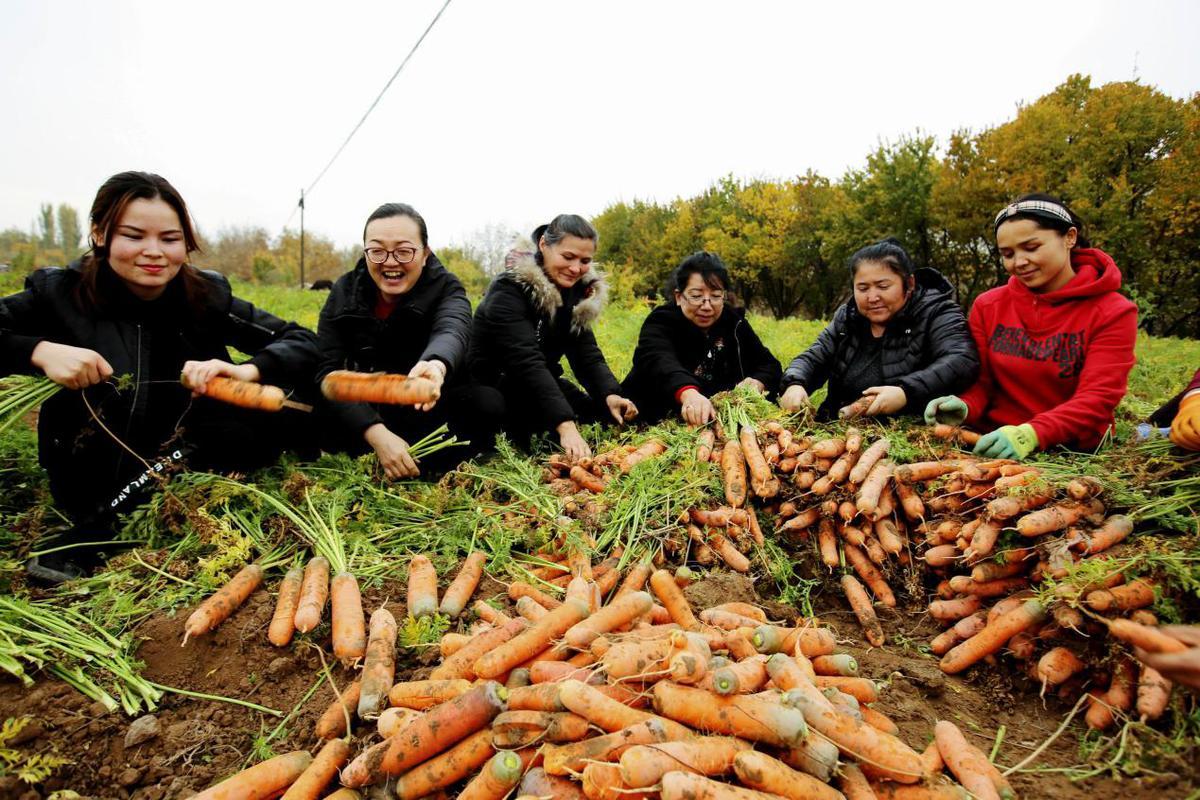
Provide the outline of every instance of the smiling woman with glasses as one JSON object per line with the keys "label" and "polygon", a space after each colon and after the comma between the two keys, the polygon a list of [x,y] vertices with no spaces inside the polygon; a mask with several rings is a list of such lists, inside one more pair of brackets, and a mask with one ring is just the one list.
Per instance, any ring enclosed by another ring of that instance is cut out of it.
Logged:
{"label": "smiling woman with glasses", "polygon": [[780,379],[781,366],[754,332],[743,310],[729,305],[730,275],[717,255],[701,251],[685,259],[673,273],[667,289],[674,299],[653,310],[643,323],[630,372],[623,385],[628,395],[636,402],[644,418],[655,421],[677,412],[686,423],[699,426],[713,420],[712,395],[743,384],[760,392],[774,395]]}
{"label": "smiling woman with glasses", "polygon": [[440,389],[440,399],[423,407],[379,406],[363,403],[331,403],[328,410],[339,422],[329,448],[356,452],[373,449],[386,476],[392,479],[414,477],[420,472],[408,446],[445,423],[458,438],[471,441],[471,450],[456,447],[431,455],[424,466],[437,470],[489,448],[503,412],[503,401],[497,391],[469,383],[465,361],[471,322],[470,304],[460,280],[443,266],[428,246],[426,220],[409,205],[393,203],[381,206],[369,216],[363,234],[363,256],[354,269],[336,281],[319,319],[318,339],[322,357],[316,381],[335,369],[406,374],[431,379]]}

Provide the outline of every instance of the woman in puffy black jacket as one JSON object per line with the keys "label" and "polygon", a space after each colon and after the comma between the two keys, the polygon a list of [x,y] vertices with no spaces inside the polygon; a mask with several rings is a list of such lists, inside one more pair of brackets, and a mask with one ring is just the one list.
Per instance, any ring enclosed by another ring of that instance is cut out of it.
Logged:
{"label": "woman in puffy black jacket", "polygon": [[[187,263],[198,242],[183,199],[165,179],[149,173],[127,172],[112,176],[99,190],[90,213],[92,251],[66,269],[42,269],[28,276],[25,291],[0,299],[0,374],[41,373],[65,388],[43,405],[38,424],[39,459],[48,474],[52,497],[76,524],[59,536],[58,545],[108,539],[112,516],[133,506],[158,475],[184,463],[191,468],[244,471],[272,462],[282,450],[298,412],[287,410],[274,414],[238,408],[203,397],[205,384],[216,375],[289,387],[310,386],[316,359],[315,337],[307,330],[277,318],[232,295],[228,281],[218,273],[199,270]],[[74,576],[94,553],[64,550],[30,562],[32,577],[56,582]],[[252,355],[245,363],[232,364],[229,346]]]}
{"label": "woman in puffy black jacket", "polygon": [[895,239],[887,239],[860,249],[848,260],[853,282],[853,297],[841,307],[813,345],[792,361],[783,374],[780,406],[795,411],[809,402],[809,395],[828,381],[828,395],[816,413],[819,419],[834,419],[845,408],[848,415],[863,413],[870,415],[921,414],[930,399],[962,390],[971,384],[979,372],[979,358],[962,310],[955,301],[953,288],[938,271],[928,268],[914,270],[909,256]]}
{"label": "woman in puffy black jacket", "polygon": [[446,423],[452,434],[470,443],[468,447],[452,447],[430,455],[423,464],[436,471],[491,447],[503,412],[503,399],[497,390],[471,384],[465,364],[471,324],[471,306],[460,280],[442,265],[429,247],[426,220],[409,205],[389,202],[371,213],[363,230],[364,252],[354,269],[337,280],[319,317],[318,336],[320,354],[317,381],[333,370],[398,373],[428,378],[440,389],[439,400],[421,407],[374,405],[366,403],[330,403],[330,410],[336,421],[330,447],[355,452],[373,449],[388,478],[414,477],[420,472],[409,451],[409,446]]}
{"label": "woman in puffy black jacket", "polygon": [[744,384],[771,396],[777,391],[782,370],[777,359],[767,350],[751,326],[743,310],[731,305],[730,277],[726,266],[717,255],[701,251],[686,258],[675,270],[669,282],[674,301],[655,308],[644,321],[633,357],[632,369],[622,384],[627,394],[638,406],[641,420],[654,422],[676,412],[690,425],[702,425],[713,419],[712,395]]}
{"label": "woman in puffy black jacket", "polygon": [[[598,236],[590,222],[576,215],[563,214],[535,230],[531,241],[523,241],[506,257],[506,270],[493,281],[475,314],[469,358],[472,374],[480,383],[498,388],[504,395],[507,415],[504,429],[520,439],[545,430],[554,432],[569,459],[591,456],[590,447],[580,434],[577,423],[611,420],[621,423],[637,417],[637,407],[621,394],[621,388],[601,352],[591,329],[603,308],[608,291],[602,275],[591,269]],[[561,362],[564,354],[583,390],[564,377]]]}

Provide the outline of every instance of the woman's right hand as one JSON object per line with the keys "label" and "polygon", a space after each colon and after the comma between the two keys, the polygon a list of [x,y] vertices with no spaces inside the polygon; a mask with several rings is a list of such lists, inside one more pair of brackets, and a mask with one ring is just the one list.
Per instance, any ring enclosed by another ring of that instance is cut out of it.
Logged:
{"label": "woman's right hand", "polygon": [[569,461],[574,462],[585,458],[589,458],[593,455],[590,447],[580,434],[574,421],[567,421],[558,425],[556,429],[563,450]]}
{"label": "woman's right hand", "polygon": [[392,480],[417,477],[420,473],[415,461],[409,453],[407,442],[392,432],[383,423],[376,423],[368,428],[363,435],[365,439],[375,452],[378,460],[384,471],[386,477]]}
{"label": "woman's right hand", "polygon": [[1150,653],[1140,648],[1135,648],[1135,656],[1146,665],[1158,671],[1166,679],[1188,686],[1193,689],[1200,690],[1200,626],[1189,626],[1173,625],[1160,628],[1160,632],[1172,637],[1189,647],[1179,653]]}
{"label": "woman's right hand", "polygon": [[924,412],[924,419],[927,424],[941,423],[954,426],[961,425],[967,418],[969,410],[965,402],[956,396],[951,395],[936,398],[930,401],[927,405]]}
{"label": "woman's right hand", "polygon": [[699,426],[707,424],[716,416],[712,401],[696,389],[688,389],[680,396],[681,406],[680,412],[683,420],[690,426]]}
{"label": "woman's right hand", "polygon": [[809,395],[803,386],[799,384],[793,384],[786,389],[779,399],[779,403],[780,407],[789,412],[796,412],[809,405],[810,401]]}
{"label": "woman's right hand", "polygon": [[31,365],[40,369],[52,381],[69,389],[82,389],[104,381],[112,376],[113,370],[107,361],[95,350],[54,343],[49,341],[42,341],[33,350],[30,361]]}

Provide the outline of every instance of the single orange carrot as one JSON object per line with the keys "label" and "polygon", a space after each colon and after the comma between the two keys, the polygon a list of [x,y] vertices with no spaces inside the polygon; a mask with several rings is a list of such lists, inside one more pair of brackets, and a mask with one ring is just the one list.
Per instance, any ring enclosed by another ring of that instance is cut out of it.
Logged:
{"label": "single orange carrot", "polygon": [[369,628],[369,634],[360,686],[360,699],[358,705],[358,717],[367,720],[376,718],[384,707],[384,701],[392,687],[395,667],[395,645],[397,634],[397,625],[394,616],[383,607],[372,613]]}
{"label": "single orange carrot", "polygon": [[911,483],[931,480],[961,469],[966,463],[955,460],[943,460],[941,461],[918,462],[900,466],[895,468],[894,475],[898,481]]}
{"label": "single orange carrot", "polygon": [[1093,591],[1087,595],[1086,602],[1091,609],[1103,613],[1111,610],[1128,611],[1151,605],[1155,599],[1155,585],[1143,579],[1139,579],[1122,586],[1116,586],[1110,589]]}
{"label": "single orange carrot", "polygon": [[838,550],[836,529],[834,520],[829,517],[822,517],[819,522],[818,529],[818,544],[822,562],[827,567],[832,569],[840,565],[840,558]]}
{"label": "single orange carrot", "polygon": [[547,774],[543,768],[537,767],[526,772],[522,779],[518,792],[517,800],[524,798],[534,798],[538,800],[549,798],[556,800],[588,800],[584,794],[579,784],[571,780]]}
{"label": "single orange carrot", "polygon": [[732,765],[735,774],[741,783],[750,788],[792,800],[844,800],[844,795],[822,781],[790,767],[778,759],[757,751],[742,751],[735,755]]}
{"label": "single orange carrot", "polygon": [[344,736],[347,731],[347,718],[353,718],[356,713],[359,700],[361,687],[360,682],[356,681],[347,686],[341,693],[340,700],[336,698],[318,720],[315,730],[315,735],[320,739],[332,739]]}
{"label": "single orange carrot", "polygon": [[602,493],[606,486],[605,481],[578,465],[573,465],[570,470],[569,477],[579,485],[583,489],[596,494]]}
{"label": "single orange carrot", "polygon": [[600,635],[616,629],[649,612],[653,604],[653,599],[648,592],[638,591],[624,595],[567,630],[563,637],[567,644],[578,649],[585,649]]}
{"label": "single orange carrot", "polygon": [[304,751],[295,751],[276,756],[247,769],[193,796],[193,800],[265,800],[279,796],[299,778],[313,761],[312,756]]}
{"label": "single orange carrot", "polygon": [[483,768],[464,788],[458,795],[459,800],[503,800],[520,781],[524,767],[521,757],[510,751],[502,751],[496,753]]}
{"label": "single orange carrot", "polygon": [[430,678],[442,680],[459,678],[472,679],[476,677],[472,665],[482,656],[511,639],[518,634],[528,628],[529,624],[524,618],[511,619],[501,626],[476,635],[464,646],[444,661],[430,673]]}
{"label": "single orange carrot", "polygon": [[568,599],[561,606],[514,637],[479,658],[472,667],[476,675],[482,678],[493,678],[504,673],[547,648],[552,640],[560,636],[573,625],[587,617],[589,613],[588,604]]}
{"label": "single orange carrot", "polygon": [[849,763],[842,766],[838,782],[838,787],[847,800],[876,800],[876,796],[870,784],[859,766],[853,763]]}
{"label": "single orange carrot", "polygon": [[1133,532],[1133,521],[1126,515],[1114,515],[1107,518],[1099,528],[1086,534],[1082,534],[1072,547],[1075,551],[1087,554],[1097,553],[1108,549],[1126,538]]}
{"label": "single orange carrot", "polygon": [[1137,689],[1136,708],[1143,722],[1157,719],[1165,713],[1173,685],[1171,681],[1166,678],[1156,670],[1146,665],[1142,665]]}
{"label": "single orange carrot", "polygon": [[1045,609],[1035,600],[1029,600],[1018,607],[998,617],[977,634],[949,651],[940,662],[941,669],[948,674],[953,674],[963,671],[978,661],[1000,649],[1013,636],[1043,621],[1046,616]]}
{"label": "single orange carrot", "polygon": [[734,439],[730,439],[725,442],[721,457],[721,469],[725,491],[726,502],[737,509],[745,505],[747,494],[747,467],[740,443]]}
{"label": "single orange carrot", "polygon": [[462,613],[482,578],[483,570],[487,557],[485,553],[478,551],[470,553],[462,564],[458,574],[445,591],[439,610],[441,614],[454,618]]}
{"label": "single orange carrot", "polygon": [[282,796],[282,800],[318,800],[325,789],[349,759],[351,749],[346,741],[340,738],[327,741],[306,769]]}
{"label": "single orange carrot", "polygon": [[656,683],[653,692],[653,706],[660,715],[695,729],[742,738],[782,747],[790,747],[803,741],[808,733],[804,715],[776,699],[755,695],[737,695],[721,697],[701,689],[664,682]]}
{"label": "single orange carrot", "polygon": [[377,731],[382,738],[387,739],[394,735],[415,719],[420,716],[421,712],[407,708],[394,707],[385,709],[379,716],[376,723]]}
{"label": "single orange carrot", "polygon": [[572,743],[557,745],[551,744],[543,747],[544,759],[543,765],[547,773],[560,776],[581,772],[589,761],[616,761],[623,752],[634,746],[667,741],[668,735],[662,721],[655,718],[649,718],[611,733]]}
{"label": "single orange carrot", "polygon": [[348,572],[343,572],[333,577],[330,585],[333,651],[336,657],[344,663],[350,663],[364,656],[366,648],[366,626],[359,587],[355,576]]}
{"label": "single orange carrot", "polygon": [[712,673],[712,688],[718,695],[745,694],[759,691],[770,680],[766,670],[767,656],[761,654],[720,668]]}
{"label": "single orange carrot", "polygon": [[202,635],[214,629],[240,607],[263,580],[263,568],[257,564],[250,564],[243,568],[219,590],[200,604],[198,608],[191,614],[185,624],[185,635],[183,641],[185,645],[189,637]]}
{"label": "single orange carrot", "polygon": [[1107,620],[1109,633],[1120,640],[1151,653],[1176,653],[1183,652],[1188,649],[1187,645],[1179,640],[1152,627],[1123,619]]}
{"label": "single orange carrot", "polygon": [[493,745],[501,749],[516,749],[546,742],[555,743],[582,741],[589,734],[589,723],[583,718],[568,712],[549,712],[525,710],[515,711],[510,710],[503,712],[492,721],[491,728]]}
{"label": "single orange carrot", "polygon": [[[244,408],[272,412],[280,411],[285,407],[286,393],[279,387],[222,376],[216,376],[209,379],[205,385],[203,395],[212,399]],[[180,381],[186,388],[192,388],[185,379]]]}
{"label": "single orange carrot", "polygon": [[715,781],[709,778],[685,771],[677,770],[665,774],[662,779],[660,796],[661,800],[778,800],[776,796]]}
{"label": "single orange carrot", "polygon": [[628,474],[634,466],[644,461],[658,456],[666,451],[666,445],[657,440],[650,440],[640,446],[622,460],[620,467],[621,474]]}
{"label": "single orange carrot", "polygon": [[387,694],[390,706],[421,710],[425,710],[449,701],[472,690],[472,682],[461,679],[432,679],[409,681],[393,684]]}
{"label": "single orange carrot", "polygon": [[423,762],[400,775],[395,781],[393,788],[397,800],[417,800],[444,789],[477,772],[496,752],[491,740],[491,730],[484,729],[477,731],[438,755]]}
{"label": "single orange carrot", "polygon": [[630,707],[600,691],[598,687],[594,687],[576,680],[567,680],[560,685],[559,696],[564,708],[584,718],[601,729],[611,733],[648,720],[657,720],[664,728],[670,739],[689,738],[693,733],[690,729],[671,720],[658,717],[651,713]]}
{"label": "single orange carrot", "polygon": [[1036,667],[1036,674],[1044,686],[1057,686],[1063,683],[1075,674],[1086,668],[1086,664],[1082,661],[1068,648],[1060,646],[1047,651],[1039,660]]}
{"label": "single orange carrot", "polygon": [[379,373],[363,373],[336,369],[325,376],[321,384],[321,391],[326,398],[335,402],[358,402],[407,405],[420,405],[436,401],[440,394],[431,380],[419,377],[413,378],[403,375]]}
{"label": "single orange carrot", "polygon": [[510,622],[512,618],[502,612],[486,602],[482,600],[477,600],[472,606],[473,613],[481,620],[495,626],[501,626]]}
{"label": "single orange carrot", "polygon": [[700,736],[684,741],[671,741],[631,747],[620,756],[620,779],[631,788],[647,788],[658,784],[667,772],[681,770],[707,776],[724,774],[732,769],[735,755],[749,749],[749,743],[734,738],[707,736]]}
{"label": "single orange carrot", "polygon": [[552,610],[560,606],[562,602],[545,594],[534,587],[524,582],[519,581],[515,581],[509,584],[507,592],[509,598],[515,601],[524,596],[531,598],[548,609]]}
{"label": "single orange carrot", "polygon": [[855,500],[855,504],[859,512],[865,516],[872,518],[878,508],[883,491],[893,474],[894,466],[890,460],[880,460],[874,465],[861,485]]}
{"label": "single orange carrot", "polygon": [[277,647],[283,647],[290,643],[295,630],[294,623],[295,615],[300,597],[304,572],[298,567],[289,570],[281,582],[276,606],[268,632],[268,640]]}
{"label": "single orange carrot", "polygon": [[694,615],[688,602],[669,571],[660,568],[651,575],[650,582],[652,590],[662,604],[667,610],[673,620],[686,630],[693,630],[699,628],[699,623]]}
{"label": "single orange carrot", "polygon": [[842,575],[841,584],[851,607],[863,628],[868,642],[874,646],[882,646],[885,642],[883,631],[871,603],[870,599],[862,585],[857,579],[849,575]]}
{"label": "single orange carrot", "polygon": [[773,497],[779,493],[780,486],[778,480],[773,475],[770,467],[758,443],[756,430],[752,426],[742,425],[739,434],[739,442],[744,460],[749,471],[750,485],[756,496],[763,498]]}
{"label": "single orange carrot", "polygon": [[868,557],[864,551],[848,543],[843,548],[847,560],[856,572],[870,588],[881,603],[890,608],[896,607],[896,599],[884,576]]}
{"label": "single orange carrot", "polygon": [[1000,788],[994,784],[992,774],[994,769],[980,751],[969,744],[959,729],[951,722],[942,719],[935,724],[935,739],[940,754],[945,765],[964,787],[980,800],[1000,800]]}
{"label": "single orange carrot", "polygon": [[825,737],[829,739],[844,753],[872,766],[873,770],[883,777],[902,783],[917,783],[924,775],[921,757],[898,738],[829,708],[823,708],[807,694],[793,691],[788,694],[789,702],[802,712],[809,725]]}
{"label": "single orange carrot", "polygon": [[437,589],[437,575],[431,562],[425,555],[417,554],[411,559],[409,567],[407,594],[407,608],[409,616],[416,618],[434,615],[438,610]]}
{"label": "single orange carrot", "polygon": [[715,442],[715,432],[710,428],[706,428],[698,434],[695,455],[695,460],[699,463],[704,463],[710,460]]}

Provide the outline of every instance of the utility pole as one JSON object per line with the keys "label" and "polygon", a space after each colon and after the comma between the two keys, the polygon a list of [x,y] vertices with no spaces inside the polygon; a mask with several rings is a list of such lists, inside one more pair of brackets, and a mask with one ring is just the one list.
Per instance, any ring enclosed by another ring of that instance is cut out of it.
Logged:
{"label": "utility pole", "polygon": [[305,239],[304,216],[305,205],[303,188],[300,193],[299,205],[300,211],[300,250],[299,271],[300,287],[302,290],[305,286]]}

